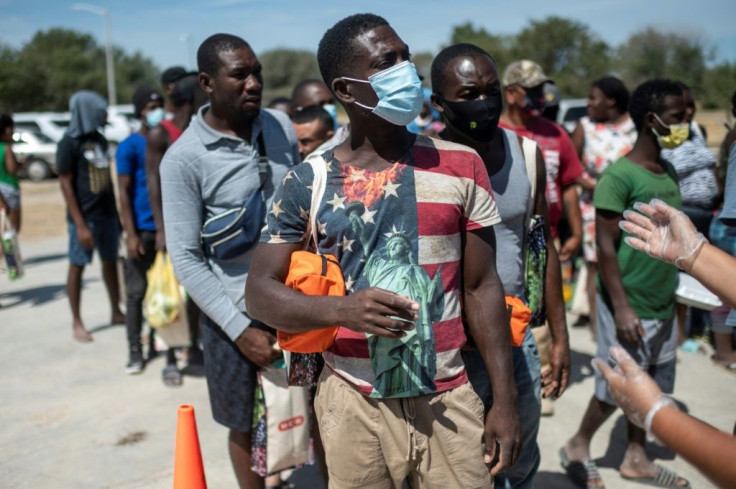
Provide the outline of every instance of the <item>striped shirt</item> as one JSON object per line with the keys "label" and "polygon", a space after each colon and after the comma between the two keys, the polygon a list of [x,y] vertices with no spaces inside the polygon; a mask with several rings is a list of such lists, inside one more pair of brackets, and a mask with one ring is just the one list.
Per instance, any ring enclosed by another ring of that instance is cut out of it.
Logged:
{"label": "striped shirt", "polygon": [[[419,318],[413,330],[400,340],[382,338],[341,328],[334,345],[324,356],[327,365],[366,396],[381,398],[410,397],[444,391],[466,383],[467,377],[459,351],[466,341],[461,315],[460,300],[462,289],[462,236],[464,232],[494,225],[500,220],[485,167],[477,154],[467,147],[419,135],[407,156],[386,170],[375,172],[341,164],[330,150],[323,154],[327,167],[326,190],[317,213],[320,251],[338,256],[349,294],[368,287],[377,287],[410,297],[420,304]],[[309,218],[313,174],[311,166],[303,163],[289,172],[276,196],[261,241],[272,243],[297,243],[303,241]]]}

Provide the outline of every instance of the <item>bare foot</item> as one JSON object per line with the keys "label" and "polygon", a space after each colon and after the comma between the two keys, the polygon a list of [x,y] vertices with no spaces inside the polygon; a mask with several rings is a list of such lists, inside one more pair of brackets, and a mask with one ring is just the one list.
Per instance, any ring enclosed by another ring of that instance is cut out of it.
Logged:
{"label": "bare foot", "polygon": [[[625,454],[624,459],[619,469],[621,476],[625,478],[634,479],[640,479],[655,480],[659,472],[668,470],[655,464],[647,458],[644,451],[636,449],[634,450],[628,449]],[[677,476],[676,483],[670,487],[689,487],[688,481],[681,477]]]}
{"label": "bare foot", "polygon": [[93,342],[93,338],[91,334],[85,329],[81,322],[75,322],[73,325],[73,338],[77,341],[83,343],[88,343]]}
{"label": "bare foot", "polygon": [[125,324],[126,316],[119,310],[113,312],[112,316],[110,321],[111,325],[116,325]]}

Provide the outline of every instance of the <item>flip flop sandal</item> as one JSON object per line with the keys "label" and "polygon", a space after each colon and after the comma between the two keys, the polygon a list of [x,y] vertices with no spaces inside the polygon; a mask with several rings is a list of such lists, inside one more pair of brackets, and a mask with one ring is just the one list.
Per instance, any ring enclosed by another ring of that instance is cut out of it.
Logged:
{"label": "flip flop sandal", "polygon": [[170,364],[163,369],[162,374],[162,379],[165,386],[172,387],[178,387],[182,385],[182,376],[176,365]]}
{"label": "flip flop sandal", "polygon": [[570,461],[568,457],[564,446],[559,449],[560,462],[562,467],[573,482],[584,488],[603,489],[604,486],[589,486],[590,481],[602,481],[597,465],[593,460],[581,461]]}
{"label": "flip flop sandal", "polygon": [[[691,488],[690,482],[681,477],[675,472],[662,466],[655,464],[657,471],[656,475],[653,477],[631,477],[621,476],[626,480],[636,482],[647,485],[666,488],[689,489]],[[686,485],[678,485],[678,480],[684,481]]]}

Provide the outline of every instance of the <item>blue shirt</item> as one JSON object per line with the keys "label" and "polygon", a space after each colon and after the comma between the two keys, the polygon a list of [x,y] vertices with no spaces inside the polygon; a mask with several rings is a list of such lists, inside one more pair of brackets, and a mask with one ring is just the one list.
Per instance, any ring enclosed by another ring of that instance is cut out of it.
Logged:
{"label": "blue shirt", "polygon": [[156,227],[149,199],[147,186],[145,164],[146,138],[135,132],[120,143],[116,153],[116,167],[119,175],[127,175],[131,177],[130,200],[132,205],[133,219],[137,230],[155,231]]}

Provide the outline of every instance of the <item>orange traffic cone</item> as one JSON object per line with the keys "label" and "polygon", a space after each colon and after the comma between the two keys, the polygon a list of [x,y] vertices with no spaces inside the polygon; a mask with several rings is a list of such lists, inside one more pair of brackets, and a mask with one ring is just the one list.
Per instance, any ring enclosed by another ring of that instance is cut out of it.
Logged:
{"label": "orange traffic cone", "polygon": [[174,489],[207,489],[196,424],[193,405],[181,405],[178,409],[178,414],[174,468]]}

